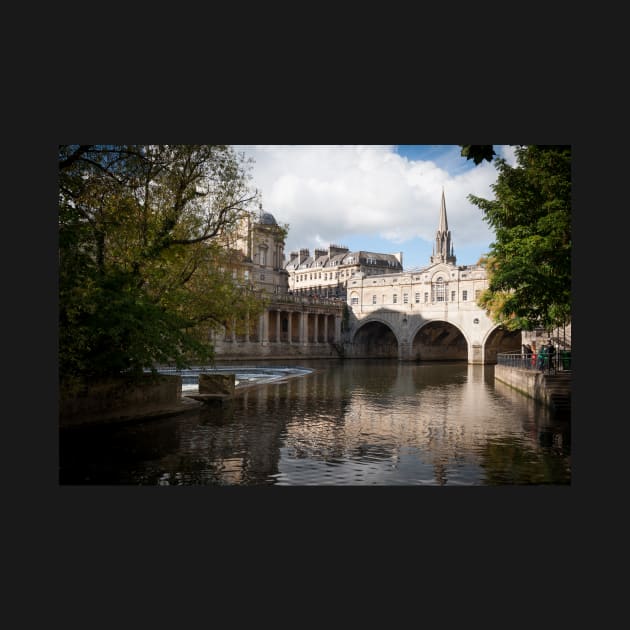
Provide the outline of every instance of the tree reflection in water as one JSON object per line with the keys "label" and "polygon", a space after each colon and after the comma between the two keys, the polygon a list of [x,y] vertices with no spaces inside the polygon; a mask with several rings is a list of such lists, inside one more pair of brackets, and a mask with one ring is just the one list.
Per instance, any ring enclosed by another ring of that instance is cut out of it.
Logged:
{"label": "tree reflection in water", "polygon": [[493,379],[493,366],[474,366],[463,363],[401,363],[395,360],[295,361],[295,365],[314,369],[309,375],[259,386],[243,392],[225,407],[211,406],[168,418],[129,425],[62,431],[60,438],[60,484],[233,485],[441,485],[571,484],[570,418],[556,417],[545,407]]}

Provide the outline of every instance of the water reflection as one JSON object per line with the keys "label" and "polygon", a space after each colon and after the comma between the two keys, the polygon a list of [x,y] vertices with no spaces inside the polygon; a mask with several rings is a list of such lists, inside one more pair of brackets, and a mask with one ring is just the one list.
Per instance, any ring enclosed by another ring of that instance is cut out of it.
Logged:
{"label": "water reflection", "polygon": [[227,407],[206,407],[175,417],[128,426],[65,430],[60,437],[60,483],[183,485],[468,485],[525,484],[569,484],[571,479],[569,418],[555,418],[547,408],[494,380],[493,366],[473,366],[462,363],[407,364],[388,360],[358,361],[303,361],[298,364],[315,369],[311,374],[280,383],[267,384],[242,393]]}

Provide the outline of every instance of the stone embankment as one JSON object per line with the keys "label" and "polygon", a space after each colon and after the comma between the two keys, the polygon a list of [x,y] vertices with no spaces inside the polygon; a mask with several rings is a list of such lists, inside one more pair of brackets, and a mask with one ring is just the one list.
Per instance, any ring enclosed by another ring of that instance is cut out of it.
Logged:
{"label": "stone embankment", "polygon": [[119,379],[104,380],[87,384],[77,391],[62,390],[60,394],[59,409],[59,428],[75,427],[83,425],[104,424],[115,422],[134,421],[171,415],[200,406],[201,403],[182,396],[182,380],[180,376],[170,375],[151,376],[147,375],[141,382],[124,381]]}
{"label": "stone embankment", "polygon": [[[199,392],[182,394],[182,377],[178,375],[163,375],[155,376],[147,375],[141,382],[128,382],[119,379],[95,382],[84,386],[81,390],[73,392],[65,391],[61,393],[59,409],[59,428],[65,428],[126,422],[134,422],[156,419],[197,409],[205,405],[225,406],[231,404],[236,396],[267,381],[242,384],[236,387],[236,373],[211,374],[203,373],[199,375]],[[283,380],[275,377],[276,382]]]}
{"label": "stone embankment", "polygon": [[551,375],[532,370],[522,369],[500,365],[495,365],[495,379],[500,381],[528,396],[541,402],[557,412],[570,413],[571,407],[571,371],[561,371]]}

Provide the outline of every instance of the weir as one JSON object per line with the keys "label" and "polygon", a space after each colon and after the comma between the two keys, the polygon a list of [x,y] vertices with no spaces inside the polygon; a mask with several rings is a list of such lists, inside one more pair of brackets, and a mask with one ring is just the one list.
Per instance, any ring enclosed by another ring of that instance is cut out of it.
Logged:
{"label": "weir", "polygon": [[182,395],[199,392],[199,375],[204,373],[211,374],[235,374],[235,389],[243,388],[244,386],[268,383],[309,374],[313,370],[305,368],[285,366],[269,367],[228,365],[216,367],[200,366],[183,369],[164,367],[158,369],[158,373],[168,375],[179,375],[182,380]]}

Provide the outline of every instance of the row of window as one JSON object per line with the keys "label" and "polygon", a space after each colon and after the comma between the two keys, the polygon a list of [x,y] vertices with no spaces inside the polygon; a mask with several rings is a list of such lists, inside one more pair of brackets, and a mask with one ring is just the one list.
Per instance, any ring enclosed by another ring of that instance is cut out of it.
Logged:
{"label": "row of window", "polygon": [[[313,280],[322,279],[322,272],[315,272],[315,273],[295,275],[295,282],[304,282],[308,280]],[[345,277],[346,272],[334,272],[334,277],[332,271],[330,272],[324,272],[323,280],[331,280]],[[347,272],[347,277],[354,277],[356,270],[352,270]]]}
{"label": "row of window", "polygon": [[[432,292],[432,302],[438,302],[447,301],[444,292],[437,289]],[[358,295],[351,295],[351,305],[358,305],[359,301]],[[409,303],[409,293],[402,293],[402,302],[405,304]],[[415,303],[418,304],[421,302],[421,293],[417,292],[414,296]],[[462,301],[468,301],[468,290],[462,290]],[[456,291],[452,291],[450,302],[456,302]],[[424,303],[429,303],[429,292],[424,292]],[[393,294],[392,299],[393,304],[398,304],[398,294]],[[372,304],[377,305],[377,294],[372,294]],[[479,298],[481,290],[475,290],[475,299]],[[381,303],[385,305],[387,296],[383,294]]]}
{"label": "row of window", "polygon": [[340,264],[346,265],[349,264],[354,264],[354,259],[350,258],[340,263],[340,260],[328,261],[322,261],[304,262],[300,264],[298,268],[303,268],[312,265],[315,267],[321,267],[326,266],[326,262],[329,262],[328,266],[337,266]]}

